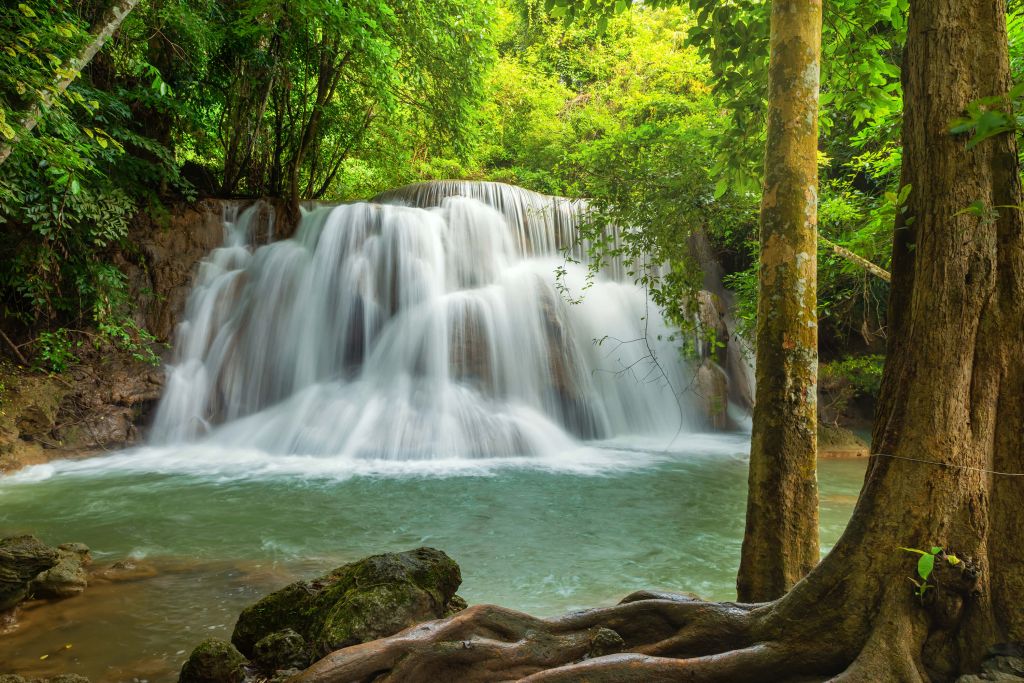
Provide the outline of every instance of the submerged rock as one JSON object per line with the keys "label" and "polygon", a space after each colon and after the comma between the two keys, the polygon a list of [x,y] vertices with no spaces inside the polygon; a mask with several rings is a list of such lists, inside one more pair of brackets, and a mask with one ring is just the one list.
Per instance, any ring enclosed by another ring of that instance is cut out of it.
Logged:
{"label": "submerged rock", "polygon": [[121,560],[102,570],[95,573],[95,576],[107,581],[114,582],[123,582],[136,581],[155,577],[159,573],[153,565],[142,563],[132,559]]}
{"label": "submerged rock", "polygon": [[0,612],[13,607],[29,595],[31,582],[41,573],[57,565],[61,558],[57,550],[46,545],[33,536],[26,535],[0,539]]}
{"label": "submerged rock", "polygon": [[333,650],[391,635],[420,622],[439,618],[466,604],[454,595],[462,580],[458,565],[443,552],[428,547],[406,552],[381,554],[344,565],[315,580],[297,582],[267,596],[241,613],[231,640],[241,653],[255,659],[263,668],[302,668]]}
{"label": "submerged rock", "polygon": [[50,598],[65,598],[77,595],[84,591],[88,584],[88,576],[85,568],[91,563],[90,552],[88,547],[80,543],[70,543],[58,546],[57,551],[60,560],[56,565],[38,575],[31,583],[30,591],[35,597]]}
{"label": "submerged rock", "polygon": [[204,640],[195,648],[181,670],[178,683],[242,683],[246,678],[248,661],[232,644],[215,638]]}

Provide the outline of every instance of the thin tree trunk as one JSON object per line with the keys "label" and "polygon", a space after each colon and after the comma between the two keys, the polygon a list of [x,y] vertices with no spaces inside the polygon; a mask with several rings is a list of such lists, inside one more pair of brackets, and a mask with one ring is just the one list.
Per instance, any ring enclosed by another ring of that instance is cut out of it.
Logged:
{"label": "thin tree trunk", "polygon": [[864,269],[873,275],[886,282],[891,282],[891,274],[886,270],[846,248],[838,244],[819,234],[818,239],[821,244],[830,249],[837,255]]}
{"label": "thin tree trunk", "polygon": [[68,87],[120,26],[126,16],[135,8],[140,0],[117,0],[90,32],[91,40],[69,66],[71,73],[55,83],[54,88],[40,92],[36,101],[29,109],[18,123],[20,130],[14,139],[0,146],[0,164],[4,163],[22,137],[33,130],[40,118],[44,109],[48,109],[59,95],[64,93]]}
{"label": "thin tree trunk", "polygon": [[768,127],[764,193],[761,206],[761,244],[757,338],[757,397],[753,419],[746,528],[737,586],[740,600],[754,603],[779,597],[818,563],[817,433],[816,379],[817,375],[817,178],[818,110],[822,16],[821,0],[774,0],[772,4]]}

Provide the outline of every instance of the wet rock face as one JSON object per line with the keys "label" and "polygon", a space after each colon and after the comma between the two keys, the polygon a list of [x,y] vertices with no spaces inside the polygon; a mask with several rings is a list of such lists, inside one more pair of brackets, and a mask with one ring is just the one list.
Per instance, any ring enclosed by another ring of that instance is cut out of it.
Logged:
{"label": "wet rock face", "polygon": [[465,604],[454,594],[462,580],[458,565],[443,552],[428,547],[411,551],[376,555],[338,568],[315,580],[297,582],[267,596],[241,613],[232,636],[232,642],[240,652],[252,658],[268,673],[278,669],[303,668],[333,650],[391,635],[417,623],[439,618]]}
{"label": "wet rock face", "polygon": [[159,339],[165,341],[169,340],[184,309],[200,261],[214,249],[222,245],[224,237],[224,211],[227,205],[240,203],[206,198],[192,205],[176,207],[169,213],[157,218],[142,213],[136,217],[130,231],[130,239],[137,249],[118,258],[117,264],[127,275],[130,288],[138,294],[137,322]]}
{"label": "wet rock face", "polygon": [[[706,290],[699,290],[696,296],[696,310],[700,335],[705,341],[703,350],[706,357],[711,357],[718,365],[725,365],[727,361],[727,346],[731,336],[724,303],[716,294]],[[716,344],[711,344],[712,339]]]}
{"label": "wet rock face", "polygon": [[31,582],[41,573],[57,565],[62,560],[58,551],[48,546],[32,536],[16,536],[0,539],[0,611],[10,609],[29,596]]}
{"label": "wet rock face", "polygon": [[249,661],[231,644],[218,639],[207,639],[195,648],[183,666],[179,676],[179,683],[241,683],[246,680],[246,667]]}
{"label": "wet rock face", "polygon": [[720,431],[731,427],[731,422],[728,415],[729,389],[728,377],[722,368],[709,359],[705,359],[697,369],[694,381],[694,390],[700,398],[706,423],[709,428]]}

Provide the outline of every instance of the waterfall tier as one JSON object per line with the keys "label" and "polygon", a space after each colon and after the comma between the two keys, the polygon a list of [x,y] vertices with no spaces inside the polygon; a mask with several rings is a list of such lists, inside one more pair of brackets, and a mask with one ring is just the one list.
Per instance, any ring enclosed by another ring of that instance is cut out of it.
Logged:
{"label": "waterfall tier", "polygon": [[199,439],[279,453],[401,460],[548,455],[577,447],[579,441],[639,435],[670,438],[700,428],[700,399],[684,391],[697,372],[666,339],[671,332],[648,305],[643,289],[608,274],[597,277],[581,304],[567,304],[555,284],[555,269],[566,268],[565,285],[580,292],[586,281],[586,267],[565,263],[561,250],[573,244],[583,205],[496,183],[447,181],[414,185],[389,192],[372,202],[317,208],[304,215],[295,237],[257,248],[251,246],[252,210],[229,222],[228,241],[203,263],[177,335],[176,356],[152,432],[157,442],[174,443]]}

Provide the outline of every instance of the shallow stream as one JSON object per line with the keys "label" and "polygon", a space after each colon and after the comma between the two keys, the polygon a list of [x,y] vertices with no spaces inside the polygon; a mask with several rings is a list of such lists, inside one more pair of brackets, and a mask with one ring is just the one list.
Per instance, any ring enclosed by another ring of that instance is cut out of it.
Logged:
{"label": "shallow stream", "polygon": [[[96,568],[127,558],[156,572],[152,577],[129,582],[96,581],[82,596],[56,603],[30,605],[0,639],[0,670],[36,675],[75,671],[98,681],[172,681],[191,647],[207,636],[229,637],[237,613],[262,595],[300,577],[312,576],[366,555],[427,545],[445,550],[461,564],[464,580],[460,593],[471,603],[494,602],[544,616],[584,607],[611,604],[633,590],[646,588],[695,593],[712,599],[732,599],[744,520],[747,435],[685,435],[668,451],[616,448],[615,444],[583,448],[558,458],[405,462],[369,461],[274,455],[240,451],[204,452],[200,445],[184,449],[143,449],[103,458],[36,467],[0,481],[0,536],[29,531],[51,544],[77,540],[91,546]],[[851,512],[863,478],[864,461],[824,461],[820,467],[822,540],[825,549],[837,539]]]}

